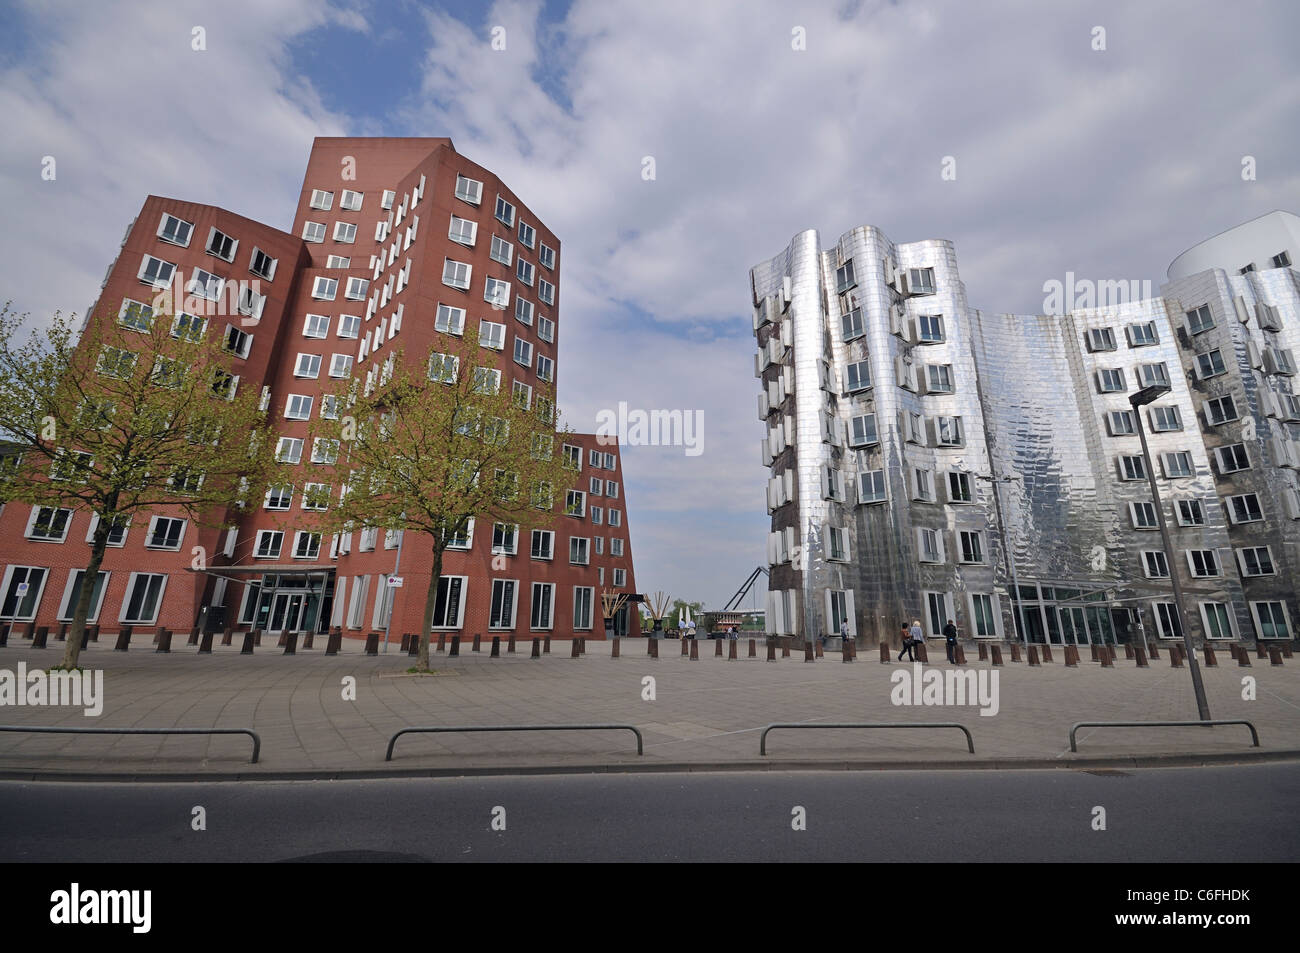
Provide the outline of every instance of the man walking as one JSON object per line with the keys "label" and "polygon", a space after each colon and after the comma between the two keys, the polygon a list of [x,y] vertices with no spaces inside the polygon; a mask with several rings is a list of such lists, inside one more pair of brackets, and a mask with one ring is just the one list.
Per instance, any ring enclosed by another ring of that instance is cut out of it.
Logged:
{"label": "man walking", "polygon": [[946,641],[948,662],[956,664],[956,653],[958,634],[957,628],[955,626],[953,620],[949,619],[943,630]]}
{"label": "man walking", "polygon": [[898,661],[902,660],[904,653],[906,653],[910,661],[915,661],[913,654],[913,646],[911,632],[905,624],[901,629],[902,639],[902,648],[898,656]]}
{"label": "man walking", "polygon": [[849,632],[847,623],[847,619],[841,621],[840,634],[842,642],[842,647],[847,646],[849,641]]}

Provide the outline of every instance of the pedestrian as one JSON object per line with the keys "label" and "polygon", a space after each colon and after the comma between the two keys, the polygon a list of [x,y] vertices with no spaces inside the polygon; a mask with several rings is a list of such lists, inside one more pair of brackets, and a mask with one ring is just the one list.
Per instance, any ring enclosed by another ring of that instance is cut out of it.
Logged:
{"label": "pedestrian", "polygon": [[943,630],[946,641],[948,662],[956,664],[956,653],[958,634],[957,628],[955,626],[953,620],[949,619]]}
{"label": "pedestrian", "polygon": [[901,629],[902,639],[902,648],[898,656],[900,662],[906,653],[910,661],[915,661],[913,654],[913,645],[910,630],[905,624]]}
{"label": "pedestrian", "polygon": [[849,639],[849,632],[847,622],[847,620],[842,620],[840,628],[840,635],[842,642],[842,647],[847,646]]}
{"label": "pedestrian", "polygon": [[729,632],[729,636],[731,640],[738,640],[738,627],[735,625],[731,625]]}
{"label": "pedestrian", "polygon": [[910,632],[912,637],[913,646],[916,647],[918,657],[920,657],[920,648],[924,643],[924,633],[919,619],[913,621]]}

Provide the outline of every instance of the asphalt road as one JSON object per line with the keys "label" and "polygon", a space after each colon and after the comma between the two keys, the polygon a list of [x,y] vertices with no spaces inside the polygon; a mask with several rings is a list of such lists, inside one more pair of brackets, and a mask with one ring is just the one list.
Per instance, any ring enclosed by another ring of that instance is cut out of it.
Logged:
{"label": "asphalt road", "polygon": [[[644,774],[335,781],[188,783],[0,783],[0,861],[109,862],[418,861],[992,861],[1217,862],[1300,861],[1300,828],[1293,813],[1300,800],[1300,762],[1244,766],[1098,771],[938,771]],[[195,807],[202,807],[206,830],[193,830]],[[806,830],[795,830],[796,808],[803,808]]]}

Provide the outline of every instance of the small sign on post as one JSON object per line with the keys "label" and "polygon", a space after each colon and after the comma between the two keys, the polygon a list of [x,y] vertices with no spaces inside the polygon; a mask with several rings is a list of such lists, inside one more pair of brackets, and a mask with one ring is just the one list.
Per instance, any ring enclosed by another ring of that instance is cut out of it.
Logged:
{"label": "small sign on post", "polygon": [[404,578],[399,576],[389,576],[387,579],[387,586],[390,588],[399,588],[403,586]]}

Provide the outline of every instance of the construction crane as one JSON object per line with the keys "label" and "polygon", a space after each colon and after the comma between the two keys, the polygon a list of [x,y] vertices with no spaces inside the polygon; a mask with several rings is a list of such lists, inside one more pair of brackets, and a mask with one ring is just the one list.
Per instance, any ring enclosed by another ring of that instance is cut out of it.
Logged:
{"label": "construction crane", "polygon": [[741,602],[758,578],[760,573],[764,575],[768,575],[768,570],[760,566],[755,568],[741,587],[737,592],[724,606],[722,611],[731,611],[739,608]]}

